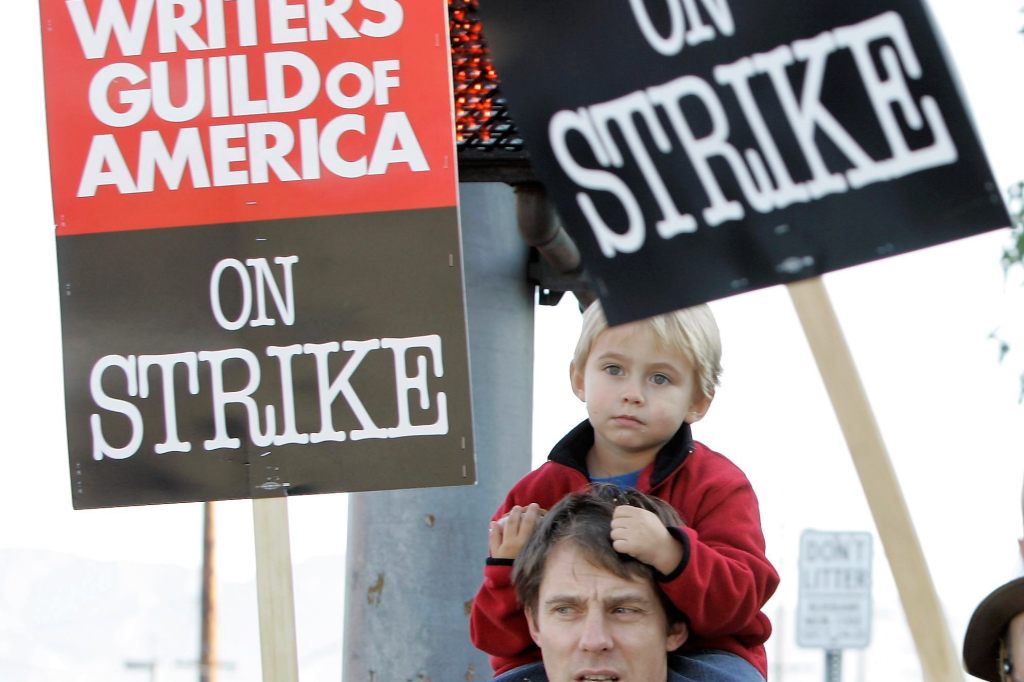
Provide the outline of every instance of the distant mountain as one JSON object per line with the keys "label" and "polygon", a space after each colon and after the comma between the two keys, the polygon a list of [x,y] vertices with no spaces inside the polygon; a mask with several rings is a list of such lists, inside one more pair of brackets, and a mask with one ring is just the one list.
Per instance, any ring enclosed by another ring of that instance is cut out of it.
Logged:
{"label": "distant mountain", "polygon": [[[196,680],[199,639],[200,571],[177,567],[91,560],[60,553],[34,550],[0,550],[0,680],[7,682],[180,682]],[[310,560],[294,568],[295,601],[300,675],[303,682],[340,682],[341,669],[344,557],[328,557]],[[218,647],[220,660],[227,666],[218,674],[218,682],[257,682],[261,679],[258,616],[255,581],[234,584],[218,582]]]}

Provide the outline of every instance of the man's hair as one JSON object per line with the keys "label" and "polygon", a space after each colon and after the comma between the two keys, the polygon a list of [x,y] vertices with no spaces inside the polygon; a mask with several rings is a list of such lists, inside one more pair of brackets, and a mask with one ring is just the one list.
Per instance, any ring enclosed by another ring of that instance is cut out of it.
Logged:
{"label": "man's hair", "polygon": [[668,527],[680,526],[683,522],[674,508],[664,501],[633,489],[605,483],[593,483],[587,489],[567,495],[546,514],[515,560],[512,577],[519,603],[527,611],[535,614],[539,606],[540,590],[548,557],[557,544],[568,543],[579,550],[588,562],[626,580],[650,580],[658,595],[670,624],[684,620],[683,616],[657,586],[658,571],[653,567],[614,549],[610,537],[612,517],[617,506],[628,505],[644,509],[653,513]]}
{"label": "man's hair", "polygon": [[[710,309],[705,303],[695,306],[647,318],[640,322],[648,325],[659,341],[667,347],[681,352],[694,368],[697,378],[697,383],[704,397],[710,399],[714,397],[715,388],[719,383],[721,372],[721,341],[718,326]],[[600,333],[609,327],[599,302],[594,302],[584,311],[580,336],[574,352],[573,363],[578,371],[583,371],[594,343]]]}

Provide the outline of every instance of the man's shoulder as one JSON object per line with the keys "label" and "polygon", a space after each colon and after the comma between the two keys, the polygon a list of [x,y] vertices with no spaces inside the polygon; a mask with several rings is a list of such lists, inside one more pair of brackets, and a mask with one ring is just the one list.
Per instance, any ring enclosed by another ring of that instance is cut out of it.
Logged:
{"label": "man's shoulder", "polygon": [[[508,671],[497,677],[492,679],[491,682],[549,682],[544,666],[542,662],[527,664]],[[685,677],[671,669],[668,671],[667,682],[689,682],[690,678]]]}
{"label": "man's shoulder", "polygon": [[[542,662],[527,664],[508,671],[497,677],[492,679],[491,682],[549,682],[544,666]],[[672,670],[668,670],[667,682],[689,682],[689,679]]]}
{"label": "man's shoulder", "polygon": [[499,676],[492,679],[491,682],[548,682],[548,678],[542,661],[523,665],[508,671]]}

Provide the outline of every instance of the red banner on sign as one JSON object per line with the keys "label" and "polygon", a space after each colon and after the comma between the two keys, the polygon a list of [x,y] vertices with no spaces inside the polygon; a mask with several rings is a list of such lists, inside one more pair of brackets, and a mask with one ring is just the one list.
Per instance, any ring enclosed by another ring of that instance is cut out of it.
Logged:
{"label": "red banner on sign", "polygon": [[46,91],[55,219],[58,235],[449,206],[456,205],[452,120],[436,116],[436,111],[451,111],[448,60],[421,58],[425,49],[448,50],[448,40],[432,3],[365,0],[334,4],[293,0],[41,0]]}

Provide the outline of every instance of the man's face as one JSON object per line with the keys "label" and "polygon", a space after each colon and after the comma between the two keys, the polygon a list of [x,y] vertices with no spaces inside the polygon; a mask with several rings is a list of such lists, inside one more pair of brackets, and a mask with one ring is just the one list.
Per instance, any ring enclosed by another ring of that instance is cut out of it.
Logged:
{"label": "man's face", "polygon": [[1010,623],[1007,630],[1007,655],[1012,667],[1012,673],[1004,676],[1006,682],[1024,682],[1024,611],[1015,617]]}
{"label": "man's face", "polygon": [[626,580],[588,562],[577,546],[564,542],[555,546],[546,559],[536,611],[527,613],[531,634],[541,650],[546,671],[550,682],[661,682],[667,679],[667,652],[675,649],[686,640],[686,627],[681,623],[671,627],[651,581],[644,579]]}
{"label": "man's face", "polygon": [[649,326],[643,323],[632,323],[603,330],[595,340],[584,367],[572,367],[571,376],[574,392],[586,404],[589,418],[595,430],[595,447],[602,455],[599,461],[607,467],[610,462],[621,464],[621,470],[604,470],[597,473],[607,476],[641,469],[675,433],[684,421],[695,422],[703,415],[711,402],[699,391],[693,366],[681,352],[663,346]]}

